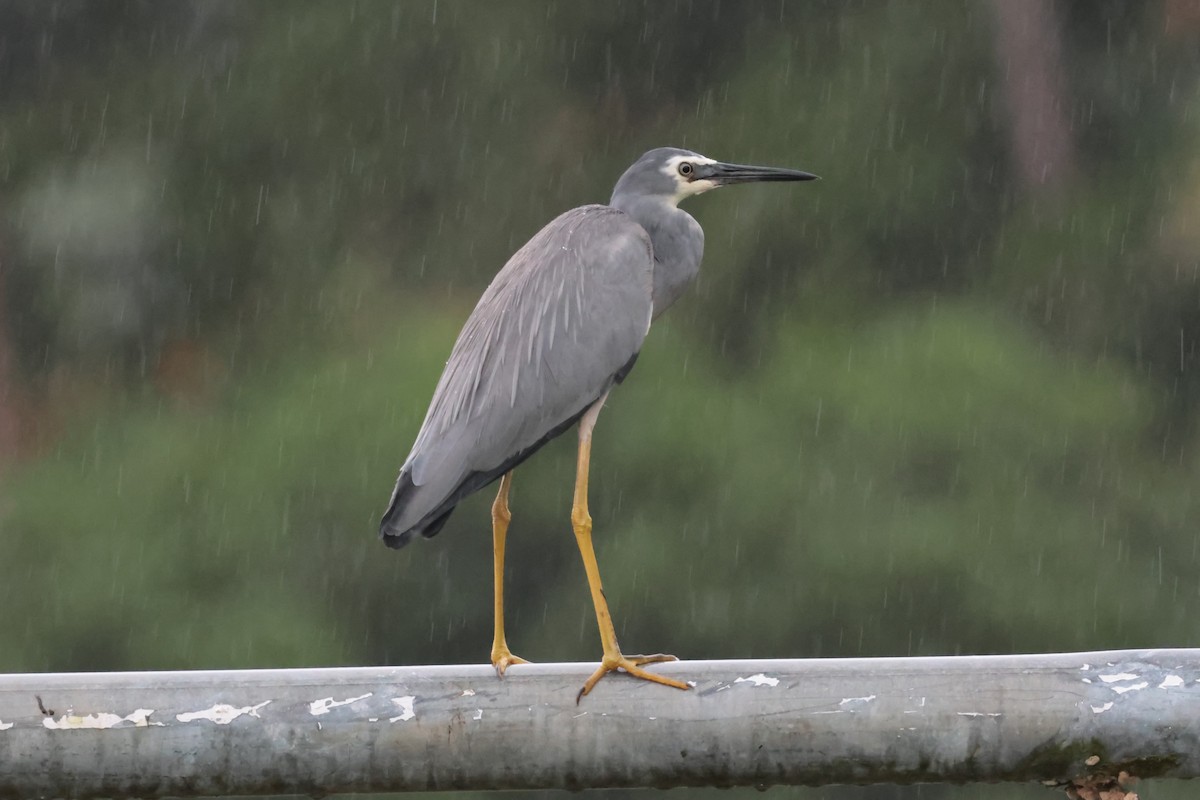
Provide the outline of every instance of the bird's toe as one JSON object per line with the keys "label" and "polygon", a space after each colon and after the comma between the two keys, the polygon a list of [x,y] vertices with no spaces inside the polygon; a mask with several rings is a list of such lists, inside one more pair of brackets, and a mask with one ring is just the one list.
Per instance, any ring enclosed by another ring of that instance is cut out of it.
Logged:
{"label": "bird's toe", "polygon": [[514,664],[525,664],[532,663],[527,660],[513,654],[505,648],[499,651],[494,650],[491,655],[491,662],[496,670],[498,677],[503,678],[508,667]]}

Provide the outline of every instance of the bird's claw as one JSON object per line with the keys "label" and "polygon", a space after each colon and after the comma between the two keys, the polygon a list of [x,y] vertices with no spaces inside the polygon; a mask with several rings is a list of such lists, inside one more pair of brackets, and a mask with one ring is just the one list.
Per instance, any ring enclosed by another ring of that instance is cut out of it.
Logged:
{"label": "bird's claw", "polygon": [[692,688],[687,684],[640,668],[645,665],[679,660],[676,656],[665,654],[641,655],[626,656],[618,652],[611,654],[606,654],[597,670],[587,680],[577,695],[576,702],[579,703],[583,696],[587,695],[599,680],[609,673],[620,670],[633,677],[684,690]]}
{"label": "bird's claw", "polygon": [[506,647],[499,649],[493,649],[491,656],[491,662],[497,673],[498,677],[503,678],[506,670],[510,666],[514,664],[527,664],[532,663],[527,660],[513,654]]}

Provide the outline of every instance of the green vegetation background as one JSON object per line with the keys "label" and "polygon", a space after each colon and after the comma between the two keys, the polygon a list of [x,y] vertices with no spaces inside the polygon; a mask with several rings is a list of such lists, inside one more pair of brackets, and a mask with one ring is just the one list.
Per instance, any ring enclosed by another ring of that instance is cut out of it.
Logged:
{"label": "green vegetation background", "polygon": [[[668,650],[685,659],[1021,652],[1200,645],[1200,537],[1196,525],[1200,200],[1196,35],[1163,25],[1172,3],[1058,3],[1072,176],[1052,193],[1019,184],[988,6],[954,3],[440,3],[8,4],[0,123],[0,241],[7,256],[7,318],[30,435],[0,487],[0,670],[23,671],[482,662],[490,645],[490,491],[462,504],[440,536],[393,554],[376,541],[376,523],[456,333],[491,274],[544,222],[572,205],[605,201],[615,178],[643,149],[671,143],[727,160],[804,167],[824,176],[819,184],[731,189],[689,202],[708,235],[702,280],[655,328],[631,377],[613,396],[597,428],[591,499],[599,558],[621,637],[632,651]],[[516,472],[509,554],[509,643],[532,660],[594,660],[600,650],[568,517],[575,441],[566,436]],[[1025,797],[1035,788],[798,791],[803,797]],[[1142,797],[1177,796],[1163,783]]]}

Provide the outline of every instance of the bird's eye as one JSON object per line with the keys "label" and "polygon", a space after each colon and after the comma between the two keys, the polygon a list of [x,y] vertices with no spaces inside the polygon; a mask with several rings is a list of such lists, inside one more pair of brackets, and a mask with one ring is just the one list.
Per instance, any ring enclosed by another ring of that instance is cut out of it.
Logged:
{"label": "bird's eye", "polygon": [[693,165],[687,162],[682,162],[678,167],[678,171],[682,176],[687,177],[692,176],[694,169]]}

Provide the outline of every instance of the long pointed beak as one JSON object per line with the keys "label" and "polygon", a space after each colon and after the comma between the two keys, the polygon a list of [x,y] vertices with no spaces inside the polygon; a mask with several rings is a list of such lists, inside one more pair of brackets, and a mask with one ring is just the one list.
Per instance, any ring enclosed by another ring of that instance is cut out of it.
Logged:
{"label": "long pointed beak", "polygon": [[797,170],[779,168],[721,163],[719,162],[698,167],[698,178],[710,180],[718,185],[755,182],[804,181],[819,179],[817,175]]}

